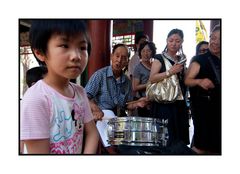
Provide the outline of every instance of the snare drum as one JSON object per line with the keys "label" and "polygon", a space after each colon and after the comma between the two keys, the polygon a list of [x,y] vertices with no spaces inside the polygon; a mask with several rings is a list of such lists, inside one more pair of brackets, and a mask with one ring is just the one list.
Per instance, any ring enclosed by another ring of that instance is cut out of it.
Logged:
{"label": "snare drum", "polygon": [[111,145],[121,145],[142,146],[166,146],[167,144],[168,137],[167,120],[162,120],[154,118],[142,117],[117,117],[109,120],[107,130],[108,136],[108,140]]}

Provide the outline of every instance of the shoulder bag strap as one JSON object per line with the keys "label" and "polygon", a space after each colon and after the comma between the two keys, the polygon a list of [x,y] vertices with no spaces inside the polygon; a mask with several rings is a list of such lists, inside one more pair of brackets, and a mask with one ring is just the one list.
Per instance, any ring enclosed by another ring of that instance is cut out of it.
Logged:
{"label": "shoulder bag strap", "polygon": [[171,70],[169,69],[173,66],[172,65],[169,61],[168,59],[163,56],[162,56],[165,66],[166,71]]}

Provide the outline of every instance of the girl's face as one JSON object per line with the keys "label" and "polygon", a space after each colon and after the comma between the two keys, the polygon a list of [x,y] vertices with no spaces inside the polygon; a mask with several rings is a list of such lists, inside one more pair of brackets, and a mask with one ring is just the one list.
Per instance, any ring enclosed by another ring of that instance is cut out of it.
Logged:
{"label": "girl's face", "polygon": [[149,60],[152,56],[152,52],[148,45],[144,45],[146,46],[141,50],[141,58],[144,62],[144,60],[148,60],[149,62]]}
{"label": "girl's face", "polygon": [[53,35],[52,35],[48,42],[47,52],[45,57],[44,60],[46,64],[48,69],[48,73],[47,76],[50,75],[56,77],[54,78],[74,79],[81,74],[84,70],[87,64],[88,58],[87,45],[88,47],[87,41],[83,34],[79,34],[69,37],[65,36],[67,35],[61,35],[55,34]]}
{"label": "girl's face", "polygon": [[176,53],[181,47],[183,41],[181,37],[177,34],[175,34],[171,35],[171,36],[167,38],[167,47],[168,51]]}

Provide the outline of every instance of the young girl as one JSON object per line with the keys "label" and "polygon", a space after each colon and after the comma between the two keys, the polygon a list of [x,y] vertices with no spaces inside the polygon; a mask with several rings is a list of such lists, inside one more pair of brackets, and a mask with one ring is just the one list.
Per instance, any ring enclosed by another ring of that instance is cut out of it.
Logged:
{"label": "young girl", "polygon": [[[78,154],[83,153],[88,154],[92,154],[96,153],[99,136],[93,118],[85,91],[82,87],[70,82],[70,79],[74,79],[82,73],[86,66],[91,49],[91,45],[87,34],[84,21],[78,20],[66,20],[33,20],[31,25],[30,34],[30,41],[32,50],[39,63],[46,66],[48,71],[44,79],[39,81],[27,90],[22,100],[21,107],[21,113],[20,136],[26,145],[28,153],[39,154]],[[83,145],[83,135],[86,136]]]}

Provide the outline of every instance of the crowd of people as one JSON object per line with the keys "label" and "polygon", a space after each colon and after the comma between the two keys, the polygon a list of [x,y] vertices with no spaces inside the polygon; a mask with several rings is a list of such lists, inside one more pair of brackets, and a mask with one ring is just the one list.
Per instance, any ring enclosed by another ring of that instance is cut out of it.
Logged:
{"label": "crowd of people", "polygon": [[[196,54],[191,60],[189,67],[182,61],[186,56],[183,51],[184,34],[181,29],[172,29],[166,37],[166,48],[159,54],[153,41],[149,41],[148,35],[141,35],[136,38],[136,52],[131,58],[129,48],[123,43],[114,45],[110,58],[111,62],[109,66],[104,67],[98,70],[92,75],[84,88],[70,81],[80,75],[86,67],[91,50],[91,43],[84,20],[65,20],[33,20],[30,31],[30,38],[31,48],[40,65],[45,68],[43,75],[33,82],[29,82],[29,88],[22,98],[20,118],[20,135],[21,145],[25,144],[28,153],[39,154],[98,154],[101,142],[95,123],[104,119],[104,110],[110,110],[118,117],[138,116],[143,118],[147,117],[167,120],[167,126],[169,137],[167,146],[171,147],[177,142],[181,142],[186,146],[191,146],[192,154],[221,154],[221,51],[220,26],[216,25],[211,32],[209,43],[205,41],[200,42],[196,47]],[[146,91],[147,83],[157,83],[172,76],[176,76],[179,92],[176,100],[169,102],[162,102],[149,100]],[[190,113],[193,120],[194,128],[194,136],[190,143],[189,130]],[[166,69],[166,61],[170,64],[170,69]],[[129,67],[126,73],[124,67]],[[104,152],[110,154],[109,150]],[[188,90],[190,94],[189,99]]]}

